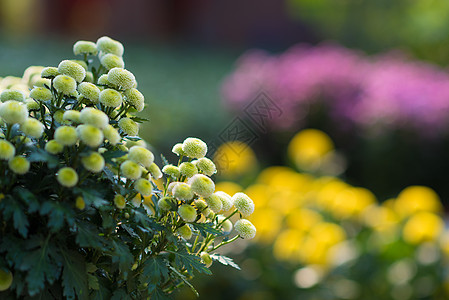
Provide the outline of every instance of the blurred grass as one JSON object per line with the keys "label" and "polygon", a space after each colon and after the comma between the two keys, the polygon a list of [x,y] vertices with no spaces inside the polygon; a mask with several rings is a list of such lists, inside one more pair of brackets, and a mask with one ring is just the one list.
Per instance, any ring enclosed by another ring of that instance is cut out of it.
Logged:
{"label": "blurred grass", "polygon": [[[182,141],[189,136],[196,136],[206,140],[213,140],[227,124],[232,116],[221,105],[219,90],[221,82],[225,75],[230,72],[239,53],[220,49],[195,48],[186,46],[170,45],[151,45],[141,42],[123,42],[125,47],[125,67],[134,73],[138,81],[138,87],[145,96],[147,106],[141,115],[151,120],[141,127],[140,135],[153,146],[163,153],[167,153],[173,144]],[[61,60],[75,58],[72,51],[72,45],[76,40],[39,39],[13,44],[0,40],[0,76],[21,76],[26,68],[31,65],[57,66]]]}

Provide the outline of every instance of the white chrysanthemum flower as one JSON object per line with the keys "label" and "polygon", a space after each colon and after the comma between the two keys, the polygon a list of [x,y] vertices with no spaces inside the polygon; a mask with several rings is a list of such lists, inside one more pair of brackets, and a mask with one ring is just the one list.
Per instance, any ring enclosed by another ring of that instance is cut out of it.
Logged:
{"label": "white chrysanthemum flower", "polygon": [[78,134],[81,141],[87,145],[93,148],[95,148],[101,145],[104,139],[104,136],[102,131],[98,128],[94,126],[88,124],[78,125],[77,130]]}
{"label": "white chrysanthemum flower", "polygon": [[226,193],[222,191],[217,191],[219,192],[215,192],[215,196],[216,194],[220,199],[222,203],[222,211],[225,212],[229,211],[232,207],[233,205],[233,201],[231,196]]}
{"label": "white chrysanthemum flower", "polygon": [[164,211],[168,211],[173,210],[176,206],[175,200],[169,197],[164,197],[159,200],[157,205],[160,210]]}
{"label": "white chrysanthemum flower", "polygon": [[139,146],[132,146],[129,150],[128,155],[128,159],[129,159],[137,163],[141,164],[145,167],[148,168],[152,165],[154,161],[154,157],[153,153],[149,150],[143,147]]}
{"label": "white chrysanthemum flower", "polygon": [[17,101],[22,102],[25,100],[25,96],[23,92],[19,90],[11,89],[5,89],[7,90],[3,90],[0,95],[0,100],[1,102],[5,102],[9,100],[13,100]]}
{"label": "white chrysanthemum flower", "polygon": [[185,139],[182,146],[182,150],[186,153],[186,155],[192,158],[201,158],[205,156],[207,152],[207,144],[201,140],[197,138],[188,138],[186,139]]}
{"label": "white chrysanthemum flower", "polygon": [[233,225],[231,221],[224,216],[223,215],[219,215],[217,219],[219,225],[221,222],[221,228],[224,233],[226,233],[226,234],[231,232],[233,228]]}
{"label": "white chrysanthemum flower", "polygon": [[208,158],[204,157],[199,159],[198,159],[195,164],[197,168],[201,171],[206,175],[211,176],[217,172],[216,166],[215,165],[213,161]]}
{"label": "white chrysanthemum flower", "polygon": [[120,169],[122,175],[127,178],[135,180],[140,178],[142,173],[142,169],[141,169],[140,165],[130,160],[127,160],[121,164]]}
{"label": "white chrysanthemum flower", "polygon": [[215,190],[215,185],[213,181],[208,177],[202,174],[196,174],[188,180],[188,183],[191,187],[194,193],[202,197],[206,198],[213,194]]}
{"label": "white chrysanthemum flower", "polygon": [[86,107],[80,111],[80,120],[82,123],[91,125],[99,128],[102,129],[106,128],[109,124],[109,119],[107,115],[104,112],[92,107]]}
{"label": "white chrysanthemum flower", "polygon": [[252,239],[255,237],[256,233],[256,228],[249,220],[243,219],[239,219],[234,225],[234,227],[237,232],[242,238],[247,239]]}
{"label": "white chrysanthemum flower", "polygon": [[115,145],[121,141],[121,137],[118,131],[112,125],[105,126],[107,127],[103,129],[104,137],[108,140],[110,144]]}
{"label": "white chrysanthemum flower", "polygon": [[25,134],[26,135],[33,138],[39,138],[42,136],[44,129],[44,125],[38,120],[34,118],[27,118],[20,126],[20,128]]}
{"label": "white chrysanthemum flower", "polygon": [[58,72],[58,68],[54,67],[47,67],[43,69],[42,69],[41,73],[41,77],[43,78],[50,79],[54,78],[59,75],[61,74]]}
{"label": "white chrysanthemum flower", "polygon": [[83,81],[86,75],[86,71],[84,67],[80,64],[76,62],[69,60],[62,60],[58,66],[58,72],[65,75],[69,76],[76,80],[78,83]]}
{"label": "white chrysanthemum flower", "polygon": [[26,106],[24,103],[13,100],[10,100],[5,102],[0,105],[0,116],[5,123],[12,124],[18,123],[20,124],[24,122],[28,117],[28,111]]}
{"label": "white chrysanthemum flower", "polygon": [[125,91],[126,102],[133,106],[137,111],[137,112],[141,112],[144,108],[144,102],[145,100],[143,95],[141,92],[134,88],[132,88]]}
{"label": "white chrysanthemum flower", "polygon": [[178,199],[181,200],[190,200],[192,199],[194,195],[193,192],[188,184],[181,182],[180,182],[176,185],[175,185],[172,191],[173,196]]}
{"label": "white chrysanthemum flower", "polygon": [[53,83],[53,85],[56,90],[60,93],[64,94],[65,95],[71,95],[75,94],[77,85],[76,80],[70,76],[66,75],[58,75],[54,78]]}
{"label": "white chrysanthemum flower", "polygon": [[62,145],[55,140],[51,140],[47,142],[45,146],[45,150],[50,153],[55,155],[62,152],[63,150],[63,145]]}
{"label": "white chrysanthemum flower", "polygon": [[30,98],[41,101],[48,101],[52,99],[53,97],[53,96],[50,90],[46,88],[42,87],[34,87],[30,92]]}
{"label": "white chrysanthemum flower", "polygon": [[11,170],[12,171],[17,174],[21,175],[25,174],[29,171],[30,167],[30,162],[24,157],[20,156],[16,156],[14,157],[8,161],[8,165]]}
{"label": "white chrysanthemum flower", "polygon": [[223,206],[221,201],[220,197],[214,194],[213,194],[206,198],[205,199],[205,200],[209,208],[215,213],[219,213],[222,209]]}
{"label": "white chrysanthemum flower", "polygon": [[112,86],[112,84],[108,81],[107,74],[104,74],[100,76],[97,81],[98,84],[104,86]]}
{"label": "white chrysanthemum flower", "polygon": [[162,173],[160,169],[156,164],[157,163],[153,163],[148,169],[148,170],[151,174],[153,178],[158,179],[160,179],[162,177]]}
{"label": "white chrysanthemum flower", "polygon": [[68,110],[63,113],[63,121],[68,121],[73,123],[77,123],[77,124],[81,123],[80,116],[80,112],[76,110]]}
{"label": "white chrysanthemum flower", "polygon": [[100,90],[95,84],[88,82],[83,82],[78,85],[78,91],[82,96],[90,101],[94,104],[97,104],[99,101]]}
{"label": "white chrysanthemum flower", "polygon": [[29,112],[34,111],[38,111],[40,110],[40,106],[39,103],[32,99],[26,99],[25,102],[27,109]]}
{"label": "white chrysanthemum flower", "polygon": [[54,139],[60,144],[66,146],[71,146],[75,144],[78,140],[78,136],[75,128],[70,126],[59,126],[55,131],[54,135]]}
{"label": "white chrysanthemum flower", "polygon": [[166,165],[162,168],[162,172],[169,176],[170,176],[175,179],[179,177],[180,176],[180,172],[178,167],[173,165]]}
{"label": "white chrysanthemum flower", "polygon": [[75,186],[78,182],[78,178],[79,178],[77,173],[73,168],[69,167],[63,167],[58,171],[57,175],[57,179],[60,184],[65,187],[69,187],[70,188]]}
{"label": "white chrysanthemum flower", "polygon": [[122,57],[109,53],[104,55],[103,55],[100,60],[101,65],[102,65],[108,70],[109,70],[113,68],[124,68],[125,64]]}
{"label": "white chrysanthemum flower", "polygon": [[73,46],[73,49],[74,55],[85,55],[83,54],[90,55],[97,55],[98,51],[96,44],[90,41],[86,41],[80,40],[81,41],[77,41]]}
{"label": "white chrysanthemum flower", "polygon": [[249,198],[246,194],[242,193],[236,193],[232,198],[233,203],[235,207],[243,216],[247,217],[251,215],[254,211],[255,206],[254,203],[251,198]]}
{"label": "white chrysanthemum flower", "polygon": [[142,178],[139,179],[135,181],[134,187],[136,190],[138,192],[144,196],[149,196],[152,194],[153,188],[151,183],[149,180]]}
{"label": "white chrysanthemum flower", "polygon": [[120,106],[122,103],[122,94],[117,91],[113,89],[106,89],[102,91],[101,90],[99,97],[99,102],[103,104],[103,105],[107,107],[111,107],[115,108]]}
{"label": "white chrysanthemum flower", "polygon": [[192,236],[192,231],[189,225],[185,224],[177,229],[176,232],[178,235],[187,240],[189,240]]}
{"label": "white chrysanthemum flower", "polygon": [[105,36],[103,36],[98,39],[96,43],[97,49],[102,52],[107,53],[111,53],[118,56],[123,56],[124,50],[124,48],[122,44],[118,41],[112,39],[112,38]]}
{"label": "white chrysanthemum flower", "polygon": [[126,117],[125,118],[121,118],[118,123],[119,126],[122,131],[126,134],[130,136],[136,136],[138,135],[139,127],[137,123],[131,119]]}
{"label": "white chrysanthemum flower", "polygon": [[196,166],[190,162],[182,162],[179,167],[180,173],[188,178],[189,178],[197,174],[198,172],[198,170]]}
{"label": "white chrysanthemum flower", "polygon": [[119,88],[123,90],[127,90],[133,88],[135,88],[137,84],[135,77],[131,72],[125,69],[121,68],[112,68],[108,73],[108,78],[107,76],[108,81]]}
{"label": "white chrysanthemum flower", "polygon": [[197,217],[197,213],[194,207],[188,204],[182,204],[178,209],[178,213],[182,219],[186,222],[193,222],[195,221]]}
{"label": "white chrysanthemum flower", "polygon": [[15,148],[9,141],[4,140],[0,140],[0,159],[7,160],[8,160],[14,157],[16,149]]}
{"label": "white chrysanthemum flower", "polygon": [[96,152],[91,152],[88,156],[82,157],[81,161],[85,169],[86,169],[91,172],[96,173],[100,172],[104,169],[105,163],[103,156],[100,153]]}
{"label": "white chrysanthemum flower", "polygon": [[179,156],[186,156],[186,154],[182,149],[183,144],[182,143],[178,143],[174,145],[172,149],[172,152],[178,155]]}

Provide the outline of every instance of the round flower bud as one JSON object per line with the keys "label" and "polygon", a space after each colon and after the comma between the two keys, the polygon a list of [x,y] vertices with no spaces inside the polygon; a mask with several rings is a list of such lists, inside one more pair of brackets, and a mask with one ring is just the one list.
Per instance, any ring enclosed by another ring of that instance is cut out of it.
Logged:
{"label": "round flower bud", "polygon": [[208,177],[202,174],[196,174],[188,180],[188,183],[191,187],[194,193],[202,197],[206,198],[213,194],[215,190],[215,185],[213,181]]}
{"label": "round flower bud", "polygon": [[50,79],[54,78],[59,75],[61,74],[58,72],[58,68],[54,67],[47,67],[43,69],[42,69],[41,73],[41,77]]}
{"label": "round flower bud", "polygon": [[57,175],[57,179],[60,184],[65,187],[69,187],[70,188],[75,186],[78,182],[78,175],[77,173],[73,168],[69,167],[63,167],[58,171]]}
{"label": "round flower bud", "polygon": [[69,121],[75,123],[81,123],[80,112],[76,110],[68,110],[63,113],[63,121]]}
{"label": "round flower bud", "polygon": [[106,89],[102,91],[101,90],[99,97],[99,102],[103,104],[104,106],[109,107],[115,107],[113,108],[119,107],[122,103],[122,95],[117,91],[113,89]]}
{"label": "round flower bud", "polygon": [[215,213],[209,208],[207,208],[203,210],[202,213],[204,216],[205,217],[211,219],[213,219],[215,215]]}
{"label": "round flower bud", "polygon": [[107,125],[103,130],[104,135],[107,140],[108,140],[110,144],[115,145],[121,141],[121,137],[117,130],[111,125]]}
{"label": "round flower bud", "polygon": [[116,67],[119,68],[124,68],[124,64],[125,65],[123,60],[122,57],[112,54],[108,53],[110,54],[105,54],[105,55],[101,57],[100,62],[107,70],[109,70]]}
{"label": "round flower bud", "polygon": [[9,124],[22,123],[28,118],[28,111],[26,105],[20,102],[14,100],[10,100],[5,102],[0,105],[0,116],[3,120],[5,122]]}
{"label": "round flower bud", "polygon": [[233,228],[233,226],[232,222],[228,219],[226,219],[226,217],[222,215],[221,215],[217,217],[218,221],[218,224],[222,223],[221,224],[221,228],[224,233],[226,233],[226,234],[231,232]]}
{"label": "round flower bud", "polygon": [[174,210],[176,207],[176,201],[173,199],[169,197],[162,197],[158,202],[158,208],[163,211],[167,211]]}
{"label": "round flower bud", "polygon": [[25,96],[23,92],[19,90],[9,89],[7,89],[0,93],[0,100],[3,102],[5,102],[9,100],[13,100],[17,101],[22,102],[25,100]]}
{"label": "round flower bud", "polygon": [[108,117],[104,112],[92,107],[87,107],[83,109],[82,109],[80,113],[80,120],[82,123],[91,125],[97,127],[101,129],[106,128],[109,124],[109,119]]}
{"label": "round flower bud", "polygon": [[81,141],[87,145],[93,148],[95,148],[101,145],[104,139],[103,132],[98,128],[88,124],[84,124],[86,125],[79,125],[77,128],[78,133]]}
{"label": "round flower bud", "polygon": [[82,60],[69,60],[76,63],[82,66],[86,72],[86,74],[88,70],[88,66],[86,62]]}
{"label": "round flower bud", "polygon": [[213,194],[209,197],[205,198],[206,203],[207,203],[209,208],[215,213],[217,213],[221,211],[222,209],[222,203],[220,197],[214,194]]}
{"label": "round flower bud", "polygon": [[59,143],[64,146],[71,146],[75,144],[77,142],[78,138],[77,132],[75,128],[70,126],[59,126],[55,131],[54,135],[54,139]]}
{"label": "round flower bud", "polygon": [[128,103],[134,107],[137,111],[137,112],[141,112],[144,108],[144,97],[142,93],[136,89],[134,88],[132,88],[125,91],[125,95],[127,103]]}
{"label": "round flower bud", "polygon": [[176,185],[180,183],[181,182],[176,181],[174,182],[170,182],[167,188],[167,192],[171,194],[172,194],[173,190]]}
{"label": "round flower bud", "polygon": [[25,99],[25,103],[28,111],[39,111],[40,109],[40,105],[35,100],[31,99],[27,99],[26,101]]}
{"label": "round flower bud", "polygon": [[98,52],[96,44],[92,42],[80,40],[81,41],[77,41],[73,46],[73,49],[74,55],[79,55],[83,54],[90,55],[97,55]]}
{"label": "round flower bud", "polygon": [[20,125],[20,129],[24,132],[24,134],[30,137],[36,138],[40,138],[43,134],[44,128],[43,124],[38,120],[33,118],[28,118]]}
{"label": "round flower bud", "polygon": [[138,134],[139,129],[138,124],[131,119],[126,117],[127,118],[121,118],[118,123],[119,126],[122,131],[126,134],[130,136],[137,136]]}
{"label": "round flower bud", "polygon": [[54,113],[53,117],[55,120],[57,122],[61,124],[68,124],[64,121],[63,117],[64,113],[64,110],[58,110]]}
{"label": "round flower bud", "polygon": [[255,206],[254,203],[251,198],[249,198],[246,194],[242,193],[236,193],[232,198],[232,200],[236,209],[245,217],[247,217],[251,215],[254,211]]}
{"label": "round flower bud", "polygon": [[8,161],[8,165],[11,170],[12,171],[17,174],[22,175],[28,172],[30,167],[30,162],[24,157],[20,156],[16,156],[14,157]]}
{"label": "round flower bud", "polygon": [[63,145],[62,145],[55,140],[51,140],[47,142],[45,146],[45,150],[50,153],[55,155],[62,152],[63,150]]}
{"label": "round flower bud", "polygon": [[180,200],[188,200],[192,199],[194,195],[189,185],[185,183],[180,182],[173,188],[172,193],[174,197]]}
{"label": "round flower bud", "polygon": [[136,190],[138,192],[144,196],[150,196],[152,193],[153,188],[151,183],[150,181],[146,179],[141,178],[135,181],[134,187]]}
{"label": "round flower bud", "polygon": [[122,195],[118,194],[116,195],[115,195],[114,199],[114,203],[116,207],[120,209],[124,209],[126,207],[126,203],[125,199]]}
{"label": "round flower bud", "polygon": [[154,163],[148,168],[148,170],[151,174],[153,178],[158,179],[160,179],[162,177],[162,173],[159,167]]}
{"label": "round flower bud", "polygon": [[13,280],[13,276],[11,272],[2,268],[0,268],[0,292],[7,290],[12,284]]}
{"label": "round flower bud", "polygon": [[46,86],[50,86],[51,84],[51,80],[49,79],[39,77],[35,79],[31,86],[38,87],[46,88]]}
{"label": "round flower bud", "polygon": [[240,219],[235,223],[234,227],[237,232],[242,238],[247,239],[252,239],[255,237],[256,231],[256,227],[248,220],[244,219]]}
{"label": "round flower bud", "polygon": [[189,178],[198,173],[198,171],[197,167],[193,164],[189,162],[182,162],[179,167],[180,173],[188,178]]}
{"label": "round flower bud", "polygon": [[189,225],[185,224],[176,230],[176,233],[183,238],[187,240],[189,240],[192,236],[192,231]]}
{"label": "round flower bud", "polygon": [[144,167],[148,168],[153,164],[154,160],[154,156],[152,152],[145,148],[140,146],[134,146],[129,149],[128,156],[129,159],[144,166]]}
{"label": "round flower bud", "polygon": [[78,85],[78,92],[84,97],[93,103],[93,104],[97,104],[99,101],[100,90],[95,84],[88,82],[83,82]]}
{"label": "round flower bud", "polygon": [[52,99],[53,97],[53,96],[50,90],[46,88],[42,87],[34,87],[30,92],[30,97],[36,100],[43,101],[48,101]]}
{"label": "round flower bud", "polygon": [[139,165],[136,163],[130,160],[127,160],[121,164],[120,169],[123,176],[129,179],[138,179],[141,177],[142,171]]}
{"label": "round flower bud", "polygon": [[201,252],[200,255],[201,261],[208,269],[211,266],[213,261],[212,260],[210,256],[207,252]]}
{"label": "round flower bud", "polygon": [[85,169],[86,169],[91,172],[96,173],[101,172],[105,166],[105,162],[103,156],[97,152],[91,152],[88,156],[82,157],[81,161]]}
{"label": "round flower bud", "polygon": [[131,72],[125,69],[121,68],[112,68],[108,73],[108,77],[107,77],[109,82],[123,90],[134,88],[137,84],[135,77]]}
{"label": "round flower bud", "polygon": [[204,200],[200,199],[198,199],[194,201],[194,204],[197,209],[201,212],[207,208],[207,204]]}
{"label": "round flower bud", "polygon": [[109,37],[105,36],[104,36],[102,37],[101,37],[97,40],[96,45],[98,50],[106,53],[110,53],[114,54],[118,56],[123,56],[124,50],[124,48],[122,44],[118,41],[114,40]]}
{"label": "round flower bud", "polygon": [[166,165],[162,168],[162,172],[169,176],[170,176],[175,179],[179,177],[180,176],[180,172],[178,167],[173,165]]}
{"label": "round flower bud", "polygon": [[186,139],[185,139],[182,145],[182,150],[185,152],[188,157],[195,158],[201,158],[205,156],[207,152],[207,145],[201,140],[197,138],[188,138]]}
{"label": "round flower bud", "polygon": [[[53,83],[54,88],[60,93],[64,94],[65,95],[71,95],[75,93],[77,85],[75,79],[69,76],[65,75],[59,75],[54,78]],[[81,69],[83,68],[80,65]]]}
{"label": "round flower bud", "polygon": [[85,208],[85,203],[84,199],[80,196],[78,196],[75,201],[75,207],[80,210],[84,210]]}
{"label": "round flower bud", "polygon": [[174,145],[172,149],[172,152],[178,155],[179,156],[186,156],[186,154],[182,149],[182,145],[184,144],[180,143],[178,143]]}
{"label": "round flower bud", "polygon": [[217,172],[216,166],[215,165],[212,160],[204,157],[199,159],[198,159],[196,163],[196,167],[206,175],[211,176]]}
{"label": "round flower bud", "polygon": [[215,192],[215,196],[216,194],[220,199],[222,203],[222,211],[225,212],[229,211],[232,208],[233,204],[232,197],[226,193],[221,191],[217,191],[219,192]]}
{"label": "round flower bud", "polygon": [[109,86],[111,86],[111,84],[108,80],[108,78],[107,74],[102,74],[104,75],[101,75],[98,79],[97,83],[100,85]]}
{"label": "round flower bud", "polygon": [[197,213],[194,207],[190,205],[186,204],[182,204],[178,209],[178,213],[182,219],[186,222],[193,222],[195,221],[197,217]]}
{"label": "round flower bud", "polygon": [[65,75],[69,76],[76,80],[78,82],[82,82],[85,77],[86,73],[86,72],[83,66],[73,61],[69,60],[62,60],[58,66],[58,72]]}

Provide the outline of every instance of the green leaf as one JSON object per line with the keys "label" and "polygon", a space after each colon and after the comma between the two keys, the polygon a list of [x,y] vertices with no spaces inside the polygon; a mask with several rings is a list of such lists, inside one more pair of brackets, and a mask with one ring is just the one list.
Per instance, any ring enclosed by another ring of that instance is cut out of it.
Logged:
{"label": "green leaf", "polygon": [[24,201],[28,206],[28,211],[29,213],[33,213],[39,210],[39,206],[40,206],[39,202],[33,193],[28,190],[28,189],[21,187],[15,187],[13,191],[15,195],[16,195]]}
{"label": "green leaf", "polygon": [[138,123],[141,123],[150,121],[151,120],[144,118],[135,116],[130,118],[132,119],[132,120]]}
{"label": "green leaf", "polygon": [[106,280],[101,278],[97,278],[99,283],[99,288],[98,290],[94,290],[90,295],[90,299],[95,300],[99,300],[110,299],[111,297],[111,293],[107,287],[104,285],[107,285],[107,281]]}
{"label": "green leaf", "polygon": [[21,204],[17,200],[12,198],[11,196],[6,196],[0,203],[0,209],[3,211],[4,221],[7,221],[13,218],[13,224],[14,228],[18,230],[21,235],[26,238],[28,234],[28,228],[29,224],[28,219],[24,212],[25,210]]}
{"label": "green leaf", "polygon": [[117,289],[113,294],[111,300],[124,300],[131,299],[131,298],[128,294],[125,289]]}
{"label": "green leaf", "polygon": [[74,225],[74,218],[75,214],[72,208],[66,204],[55,201],[45,201],[41,207],[40,212],[41,215],[48,215],[49,219],[47,225],[51,230],[55,232],[61,229],[65,220],[70,225]]}
{"label": "green leaf", "polygon": [[170,298],[161,290],[162,289],[156,288],[152,294],[151,293],[150,299],[155,300],[170,300]]}
{"label": "green leaf", "polygon": [[224,235],[222,231],[215,228],[213,223],[191,223],[191,225],[195,228],[200,231],[201,235],[204,237],[206,237],[208,233],[218,236]]}
{"label": "green leaf", "polygon": [[81,247],[90,247],[95,248],[97,249],[102,248],[104,239],[103,238],[98,231],[97,228],[90,223],[86,222],[78,222],[77,225],[77,231],[76,240],[77,244]]}
{"label": "green leaf", "polygon": [[66,297],[71,299],[75,299],[75,294],[78,299],[88,299],[89,294],[88,291],[88,279],[84,261],[83,257],[76,252],[68,250],[70,251],[62,251],[63,261],[63,268],[62,279],[63,293]]}
{"label": "green leaf", "polygon": [[168,165],[170,164],[163,154],[161,154],[161,158],[163,163],[163,166]]}
{"label": "green leaf", "polygon": [[112,244],[114,251],[112,255],[112,262],[118,262],[121,272],[127,273],[128,270],[130,270],[134,262],[134,258],[130,251],[128,246],[126,244],[119,240],[113,240]]}
{"label": "green leaf", "polygon": [[55,156],[50,154],[44,150],[36,147],[33,147],[31,152],[29,156],[26,158],[31,162],[46,162],[49,168],[54,168],[58,166],[59,162],[58,158]]}
{"label": "green leaf", "polygon": [[175,255],[175,263],[179,270],[180,269],[185,268],[189,274],[193,274],[194,269],[195,270],[201,273],[210,274],[208,275],[212,274],[210,270],[203,264],[198,256],[194,255],[188,253],[185,247],[181,243],[180,247],[178,247],[177,251],[171,251],[169,250],[167,251]]}
{"label": "green leaf", "polygon": [[98,278],[95,276],[91,274],[87,274],[88,284],[89,289],[98,290],[99,290],[99,285]]}
{"label": "green leaf", "polygon": [[180,273],[177,269],[170,265],[168,265],[168,266],[172,272],[178,276],[185,284],[187,284],[196,296],[197,297],[199,297],[199,293],[198,292],[194,287],[187,279],[184,275]]}
{"label": "green leaf", "polygon": [[94,206],[98,208],[107,205],[109,202],[103,199],[103,195],[100,190],[92,188],[84,188],[86,187],[81,188],[77,187],[78,188],[74,188],[74,192],[78,194],[81,194],[83,198],[87,205],[93,204]]}
{"label": "green leaf", "polygon": [[166,278],[168,277],[167,261],[160,256],[154,256],[149,258],[145,261],[142,269],[141,282],[147,282],[155,284],[162,282]]}
{"label": "green leaf", "polygon": [[121,157],[127,154],[127,152],[119,150],[110,150],[108,151],[107,151],[102,154],[106,163],[111,163],[113,158],[116,158]]}
{"label": "green leaf", "polygon": [[241,270],[241,269],[231,258],[221,255],[217,254],[213,254],[209,256],[214,260],[219,262],[224,265],[228,265],[235,268],[239,270]]}

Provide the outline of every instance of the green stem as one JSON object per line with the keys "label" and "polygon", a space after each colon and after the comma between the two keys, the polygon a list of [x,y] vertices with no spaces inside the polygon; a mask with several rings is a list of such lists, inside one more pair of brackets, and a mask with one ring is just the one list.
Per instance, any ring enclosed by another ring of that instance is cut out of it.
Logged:
{"label": "green stem", "polygon": [[211,249],[209,252],[217,250],[219,247],[220,249],[220,247],[233,242],[239,238],[241,236],[239,235],[238,235],[234,237],[233,238],[226,241],[224,241],[219,244]]}

